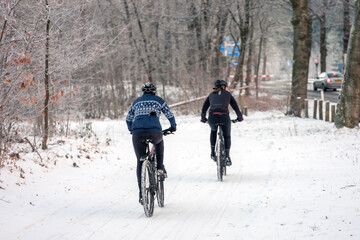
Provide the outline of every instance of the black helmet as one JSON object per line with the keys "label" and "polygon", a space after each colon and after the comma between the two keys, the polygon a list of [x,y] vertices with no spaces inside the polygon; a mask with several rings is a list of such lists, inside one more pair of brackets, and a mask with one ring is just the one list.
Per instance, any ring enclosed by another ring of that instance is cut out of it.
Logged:
{"label": "black helmet", "polygon": [[224,80],[216,80],[215,85],[214,83],[214,88],[221,88],[221,86],[227,86],[227,82]]}
{"label": "black helmet", "polygon": [[142,87],[142,89],[143,93],[148,93],[155,94],[156,92],[156,87],[153,83],[149,82],[145,83]]}

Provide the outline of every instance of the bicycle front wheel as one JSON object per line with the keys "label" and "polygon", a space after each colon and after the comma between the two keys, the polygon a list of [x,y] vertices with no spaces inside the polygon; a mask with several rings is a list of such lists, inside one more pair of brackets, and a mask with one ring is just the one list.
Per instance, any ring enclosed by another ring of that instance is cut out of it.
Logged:
{"label": "bicycle front wheel", "polygon": [[154,189],[152,189],[152,171],[151,167],[152,169],[151,163],[148,160],[144,161],[142,165],[141,180],[141,190],[143,201],[143,205],[145,214],[147,217],[151,217],[153,213],[154,209]]}
{"label": "bicycle front wheel", "polygon": [[158,179],[158,185],[157,194],[157,198],[158,206],[160,207],[164,207],[164,180]]}

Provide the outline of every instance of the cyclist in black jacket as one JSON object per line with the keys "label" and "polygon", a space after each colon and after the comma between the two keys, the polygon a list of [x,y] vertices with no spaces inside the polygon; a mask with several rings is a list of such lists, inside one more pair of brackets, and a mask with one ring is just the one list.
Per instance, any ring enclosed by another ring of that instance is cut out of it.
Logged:
{"label": "cyclist in black jacket", "polygon": [[[243,117],[241,112],[234,98],[231,93],[227,91],[227,82],[223,80],[216,80],[215,85],[212,92],[206,99],[203,105],[201,115],[201,122],[206,123],[208,120],[211,130],[210,138],[211,150],[211,157],[215,162],[215,154],[216,130],[217,132],[216,124],[221,124],[224,136],[225,146],[226,162],[228,166],[232,165],[230,156],[231,136],[231,122],[229,114],[228,105],[230,104],[237,116],[237,121],[242,121]],[[209,108],[209,119],[206,118],[206,113]]]}

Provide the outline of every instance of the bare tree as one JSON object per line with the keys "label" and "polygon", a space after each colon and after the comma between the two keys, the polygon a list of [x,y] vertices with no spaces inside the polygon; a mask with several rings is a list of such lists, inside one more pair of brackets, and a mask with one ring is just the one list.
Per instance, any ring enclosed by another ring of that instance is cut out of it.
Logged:
{"label": "bare tree", "polygon": [[359,69],[360,61],[360,1],[355,1],[355,17],[351,31],[347,53],[346,66],[345,71],[345,75],[339,102],[337,108],[337,114],[335,120],[335,124],[337,128],[344,127],[352,128],[359,125],[360,103],[360,67]]}
{"label": "bare tree", "polygon": [[[245,80],[246,86],[250,86],[252,69],[253,61],[253,50],[255,45],[253,41],[253,38],[255,29],[255,25],[254,21],[255,21],[254,17],[252,13],[253,5],[253,1],[252,1],[250,2],[249,3],[249,9],[250,13],[249,14],[250,18],[249,29],[248,51],[246,67],[246,76]],[[245,93],[247,96],[250,95],[250,90],[251,89],[247,88],[245,89]]]}
{"label": "bare tree", "polygon": [[[290,110],[286,113],[297,116],[301,116],[301,110],[304,106],[303,102],[307,97],[307,89],[308,73],[310,50],[309,50],[311,42],[309,38],[309,25],[308,4],[308,0],[290,0],[293,11],[293,17],[291,21],[293,28],[294,32],[293,51],[293,65],[291,94],[290,105]],[[297,100],[298,96],[302,99],[301,109],[298,109]]]}
{"label": "bare tree", "polygon": [[228,19],[228,15],[229,11],[228,10],[228,6],[224,5],[226,6],[218,6],[217,15],[217,19],[214,38],[213,51],[213,56],[212,63],[211,67],[212,73],[211,75],[213,79],[215,78],[219,78],[220,74],[220,61],[221,53],[219,50],[225,38],[225,32]]}
{"label": "bare tree", "polygon": [[262,15],[259,20],[259,22],[260,34],[258,55],[255,67],[255,77],[254,82],[255,80],[256,99],[258,99],[259,91],[259,85],[258,80],[259,70],[260,66],[261,56],[263,56],[263,72],[265,75],[266,65],[266,53],[265,49],[263,54],[263,49],[267,48],[266,47],[266,36],[269,26],[269,24],[267,16],[263,15]]}
{"label": "bare tree", "polygon": [[[351,25],[350,20],[350,1],[348,0],[342,0],[343,2],[343,54],[346,54],[347,51]],[[345,62],[345,59],[342,60]]]}
{"label": "bare tree", "polygon": [[327,49],[326,42],[326,11],[328,8],[328,0],[323,0],[322,2],[323,4],[321,8],[321,14],[319,18],[320,24],[320,70],[321,72],[325,72],[327,71],[326,66]]}
{"label": "bare tree", "polygon": [[47,12],[46,15],[46,33],[45,54],[45,74],[44,81],[45,91],[44,112],[44,134],[43,138],[42,147],[43,150],[47,149],[47,142],[49,135],[49,107],[50,91],[49,66],[49,59],[50,55],[49,51],[50,37],[50,7],[48,3],[48,0],[46,0],[45,3],[45,7]]}
{"label": "bare tree", "polygon": [[230,12],[233,20],[236,24],[239,30],[240,38],[241,42],[240,43],[240,54],[238,59],[238,63],[234,77],[230,87],[234,89],[239,82],[241,87],[243,86],[243,68],[245,56],[246,49],[246,45],[248,40],[249,34],[250,10],[250,0],[245,0],[245,6],[244,11],[245,12],[241,11],[241,5],[239,1],[236,2],[237,15],[233,14],[235,13]]}

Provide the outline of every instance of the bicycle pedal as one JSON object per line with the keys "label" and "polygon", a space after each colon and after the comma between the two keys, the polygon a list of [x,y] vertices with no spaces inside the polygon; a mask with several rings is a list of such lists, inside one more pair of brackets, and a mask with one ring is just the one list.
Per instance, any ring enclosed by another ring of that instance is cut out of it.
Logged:
{"label": "bicycle pedal", "polygon": [[161,174],[163,175],[159,175],[160,180],[165,180],[166,177],[167,179],[167,174]]}
{"label": "bicycle pedal", "polygon": [[167,178],[167,173],[166,173],[162,170],[158,170],[158,175],[160,178],[160,180],[165,180],[163,179]]}

